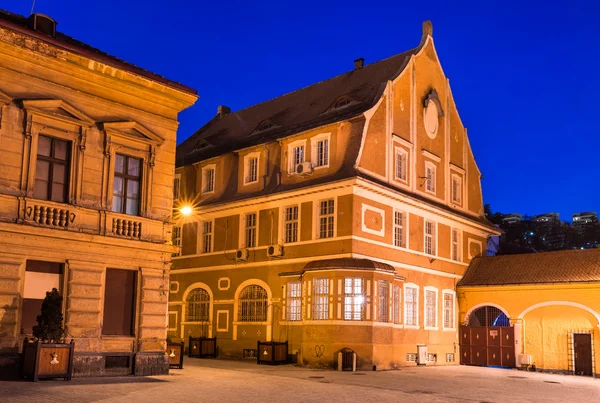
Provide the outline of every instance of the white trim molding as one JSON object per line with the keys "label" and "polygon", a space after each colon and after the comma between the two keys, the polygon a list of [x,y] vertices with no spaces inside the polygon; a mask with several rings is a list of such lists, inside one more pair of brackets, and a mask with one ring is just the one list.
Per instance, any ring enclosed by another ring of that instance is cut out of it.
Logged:
{"label": "white trim molding", "polygon": [[[385,235],[385,212],[383,209],[377,208],[367,204],[363,203],[362,202],[361,224],[361,228],[363,232],[382,237],[386,236]],[[367,211],[371,211],[375,213],[379,213],[381,217],[382,222],[381,223],[381,230],[377,231],[369,228],[365,225],[365,214]]]}
{"label": "white trim molding", "polygon": [[[216,325],[216,332],[228,332],[229,330],[229,310],[217,310],[216,313],[217,318]],[[220,314],[222,314],[224,313],[226,314],[225,327],[222,327],[221,324],[220,318]]]}
{"label": "white trim molding", "polygon": [[541,307],[552,306],[567,306],[576,307],[586,311],[594,316],[598,322],[598,326],[600,329],[600,313],[585,305],[579,303],[568,301],[548,301],[539,303],[532,305],[523,311],[518,315],[517,319],[523,319],[526,314],[533,310]]}
{"label": "white trim molding", "polygon": [[[456,310],[457,306],[456,291],[449,289],[442,289],[442,327],[443,331],[456,331],[457,327],[457,319]],[[452,327],[445,327],[445,308],[444,303],[445,295],[452,295],[452,313],[451,311],[452,319]]]}
{"label": "white trim molding", "polygon": [[[314,136],[310,138],[311,155],[310,160],[314,171],[315,170],[322,169],[330,167],[332,153],[331,152],[331,132],[326,133],[322,133]],[[317,165],[318,155],[317,146],[319,142],[327,139],[327,152],[326,156],[327,164]]]}
{"label": "white trim molding", "polygon": [[490,302],[483,302],[485,303],[480,303],[475,305],[469,309],[465,315],[465,317],[463,323],[464,325],[468,325],[470,316],[473,312],[482,307],[489,306],[494,307],[498,309],[504,313],[509,320],[511,318],[507,310],[501,306],[497,304]]}
{"label": "white trim molding", "polygon": [[[423,286],[423,320],[424,330],[439,330],[438,324],[439,318],[439,292],[438,288],[431,286]],[[435,293],[435,299],[433,308],[434,310],[434,324],[427,325],[427,292],[429,291]]]}
{"label": "white trim molding", "polygon": [[[419,285],[412,283],[403,283],[403,321],[405,329],[420,329],[419,322]],[[409,288],[416,289],[416,294],[414,299],[415,309],[415,325],[411,324],[407,324],[406,320],[407,316],[407,311],[406,302],[407,300],[406,295],[406,289]]]}

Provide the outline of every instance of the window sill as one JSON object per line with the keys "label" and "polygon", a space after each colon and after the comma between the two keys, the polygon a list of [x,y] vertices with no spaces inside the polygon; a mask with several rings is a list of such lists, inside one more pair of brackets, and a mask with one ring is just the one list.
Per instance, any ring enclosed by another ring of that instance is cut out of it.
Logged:
{"label": "window sill", "polygon": [[262,325],[260,326],[266,325],[270,325],[270,322],[266,321],[257,322],[253,322],[237,321],[238,322],[233,322],[233,325]]}
{"label": "window sill", "polygon": [[316,171],[317,170],[329,168],[329,163],[328,165],[324,165],[318,166],[317,165],[313,163],[313,171]]}
{"label": "window sill", "polygon": [[205,191],[201,192],[201,196],[210,195],[214,194],[214,190],[210,191]]}
{"label": "window sill", "polygon": [[456,328],[443,328],[442,330],[445,332],[456,332]]}
{"label": "window sill", "polygon": [[404,325],[404,329],[416,330],[420,329],[420,326],[416,325]]}
{"label": "window sill", "polygon": [[244,181],[243,186],[246,186],[256,184],[260,181],[256,180],[254,181],[249,182],[245,182]]}
{"label": "window sill", "polygon": [[439,327],[435,326],[437,327],[434,327],[424,326],[424,330],[434,331],[438,331],[439,329]]}

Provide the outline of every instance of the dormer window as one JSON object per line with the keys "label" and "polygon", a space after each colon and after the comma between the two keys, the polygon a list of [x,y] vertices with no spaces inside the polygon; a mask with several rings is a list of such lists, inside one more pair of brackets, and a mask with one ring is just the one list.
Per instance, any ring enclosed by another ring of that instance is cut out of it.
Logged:
{"label": "dormer window", "polygon": [[343,98],[340,98],[334,102],[332,109],[337,109],[342,108],[350,104],[351,103],[351,99],[346,97],[341,97]]}
{"label": "dormer window", "polygon": [[274,126],[272,122],[268,120],[266,120],[259,124],[256,130],[256,132],[260,132],[265,131],[270,129]]}

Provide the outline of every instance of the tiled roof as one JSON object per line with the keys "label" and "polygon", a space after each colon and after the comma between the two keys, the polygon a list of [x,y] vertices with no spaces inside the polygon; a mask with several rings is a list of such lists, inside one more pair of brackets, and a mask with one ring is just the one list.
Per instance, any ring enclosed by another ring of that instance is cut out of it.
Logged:
{"label": "tiled roof", "polygon": [[387,271],[395,273],[395,269],[391,265],[374,261],[369,259],[349,258],[337,258],[333,259],[318,260],[307,263],[304,267],[303,271],[317,270],[336,269],[372,270]]}
{"label": "tiled roof", "polygon": [[54,45],[106,64],[132,73],[160,83],[187,93],[196,95],[197,91],[191,88],[139,67],[115,57],[64,34],[57,31],[54,38],[30,28],[27,17],[4,10],[0,9],[0,26],[23,33]]}
{"label": "tiled roof", "polygon": [[[348,119],[361,114],[375,104],[383,92],[388,80],[394,79],[405,67],[416,48],[321,82],[303,88],[242,110],[215,117],[177,147],[177,166],[187,165],[240,149],[260,144],[313,128]],[[348,105],[335,109],[331,107],[340,97],[346,97],[351,101]],[[259,132],[257,130],[260,124],[267,121],[274,125],[269,129]]]}
{"label": "tiled roof", "polygon": [[585,250],[572,250],[514,255],[507,255],[488,257],[477,257],[472,260],[464,276],[456,286],[481,286],[527,284],[584,282],[600,282],[600,249],[587,249]]}

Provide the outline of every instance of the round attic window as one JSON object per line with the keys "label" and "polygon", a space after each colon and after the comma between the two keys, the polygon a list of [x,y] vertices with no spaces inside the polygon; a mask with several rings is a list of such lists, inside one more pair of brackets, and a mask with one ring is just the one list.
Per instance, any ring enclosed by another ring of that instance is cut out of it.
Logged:
{"label": "round attic window", "polygon": [[429,101],[423,112],[423,119],[426,132],[429,138],[435,139],[438,131],[439,121],[439,115],[438,108],[435,102]]}

